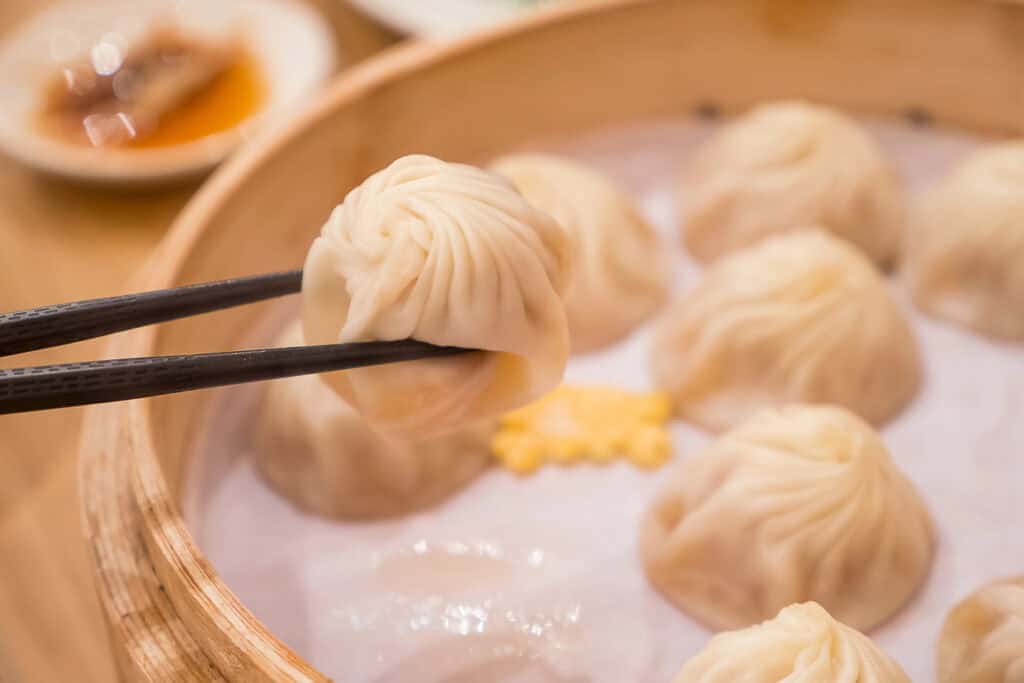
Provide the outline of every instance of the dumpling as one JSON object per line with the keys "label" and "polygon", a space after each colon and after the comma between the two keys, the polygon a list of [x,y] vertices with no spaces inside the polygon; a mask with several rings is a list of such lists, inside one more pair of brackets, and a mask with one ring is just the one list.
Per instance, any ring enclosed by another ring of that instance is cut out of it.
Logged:
{"label": "dumpling", "polygon": [[810,602],[786,607],[775,618],[755,626],[715,636],[704,650],[685,664],[672,683],[910,683],[910,679],[898,664],[861,633],[835,620],[820,605]]}
{"label": "dumpling", "polygon": [[433,344],[482,349],[480,353],[354,369],[323,375],[328,384],[378,428],[410,438],[430,437],[522,405],[554,388],[562,377],[569,350],[569,335],[562,294],[571,276],[571,249],[566,235],[554,219],[528,204],[505,178],[467,165],[448,163],[426,156],[405,156],[367,179],[335,209],[308,253],[303,276],[302,316],[306,342],[316,344],[412,338]]}
{"label": "dumpling", "polygon": [[[496,425],[488,420],[439,437],[415,441],[398,440],[377,432],[316,375],[305,375],[269,382],[263,400],[254,449],[256,467],[272,486],[299,507],[326,516],[345,518],[374,518],[402,514],[430,506],[457,491],[481,473],[490,461],[489,439]],[[302,345],[302,330],[297,322],[285,331],[278,342],[280,346]]]}
{"label": "dumpling", "polygon": [[790,603],[815,600],[846,624],[865,631],[889,618],[910,598],[926,578],[933,556],[933,529],[929,513],[911,482],[896,468],[876,431],[852,413],[835,406],[794,405],[762,412],[677,468],[643,517],[640,536],[641,557],[650,582],[680,609],[718,629],[743,627],[761,621]]}
{"label": "dumpling", "polygon": [[640,214],[632,199],[609,179],[575,162],[543,155],[520,155],[499,159],[491,168],[509,178],[531,204],[554,217],[568,232],[574,247],[574,275],[565,298],[573,351],[585,352],[605,346],[622,338],[654,313],[667,299],[669,266],[653,229]]}
{"label": "dumpling", "polygon": [[699,260],[707,262],[766,237],[815,224],[856,245],[876,263],[884,267],[896,262],[905,224],[906,205],[902,185],[877,144],[853,121],[834,110],[799,101],[769,103],[758,107],[727,126],[696,154],[683,180],[687,209],[682,233],[686,247]]}
{"label": "dumpling", "polygon": [[1024,227],[1024,145],[1024,141],[995,146],[972,155],[925,197],[916,209],[908,239],[906,273],[915,303],[924,311],[994,337],[1024,342]]}
{"label": "dumpling", "polygon": [[834,403],[850,409],[877,425],[899,413],[914,396],[920,381],[920,359],[915,337],[903,313],[892,299],[880,274],[855,248],[821,231],[806,231],[771,238],[713,264],[698,287],[669,307],[655,334],[651,364],[657,383],[672,395],[678,414],[716,432],[734,426],[759,409],[791,402]]}
{"label": "dumpling", "polygon": [[1024,576],[989,583],[958,604],[948,615],[941,633],[938,646],[938,679],[940,683],[1024,683]]}

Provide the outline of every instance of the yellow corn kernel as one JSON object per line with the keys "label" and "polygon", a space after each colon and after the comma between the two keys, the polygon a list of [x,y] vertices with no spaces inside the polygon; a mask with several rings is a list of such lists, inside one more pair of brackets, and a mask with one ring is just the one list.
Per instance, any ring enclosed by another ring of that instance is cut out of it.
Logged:
{"label": "yellow corn kernel", "polygon": [[519,475],[532,472],[547,462],[565,465],[583,461],[605,463],[622,456],[639,467],[652,468],[662,464],[671,456],[671,441],[665,425],[671,415],[671,404],[666,394],[632,392],[613,387],[562,386],[535,402],[504,415],[492,443],[492,450],[499,463]]}
{"label": "yellow corn kernel", "polygon": [[546,451],[550,460],[557,463],[566,464],[574,462],[584,458],[588,448],[587,442],[582,438],[578,436],[572,436],[553,439],[546,444]]}
{"label": "yellow corn kernel", "polygon": [[646,468],[655,468],[667,461],[671,451],[671,445],[669,437],[665,430],[656,427],[649,426],[639,429],[633,434],[627,456],[636,465]]}

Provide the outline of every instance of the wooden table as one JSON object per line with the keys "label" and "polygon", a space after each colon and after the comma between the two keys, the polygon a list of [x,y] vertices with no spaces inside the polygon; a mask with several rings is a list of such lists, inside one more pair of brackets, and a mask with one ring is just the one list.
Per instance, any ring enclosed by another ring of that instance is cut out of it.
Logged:
{"label": "wooden table", "polygon": [[[115,678],[80,530],[78,515],[76,451],[81,408],[0,418],[0,683],[51,681],[111,681]],[[115,294],[127,290],[134,275],[198,184],[169,189],[130,192],[77,186],[41,177],[0,156],[0,312],[62,301]],[[394,36],[342,4],[342,0],[309,0],[323,12],[337,32],[343,64],[361,59],[396,41]],[[0,367],[86,359],[98,356],[101,343],[96,341],[0,360]],[[45,4],[42,0],[3,0],[0,4],[0,35],[7,33],[21,19]]]}

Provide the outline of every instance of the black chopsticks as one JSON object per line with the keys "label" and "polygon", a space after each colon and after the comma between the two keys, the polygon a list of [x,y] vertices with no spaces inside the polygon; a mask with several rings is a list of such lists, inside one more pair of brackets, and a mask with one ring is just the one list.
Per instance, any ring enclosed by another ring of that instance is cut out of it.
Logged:
{"label": "black chopsticks", "polygon": [[121,359],[0,370],[0,414],[4,414],[123,400],[256,381],[360,367],[364,366],[465,353],[468,349],[436,346],[413,340],[277,348],[205,354]]}
{"label": "black chopsticks", "polygon": [[[109,402],[249,382],[464,353],[472,350],[434,345],[408,338],[404,340],[280,348],[186,355],[119,359],[7,369],[0,369],[0,414]],[[61,304],[0,315],[0,356],[55,346],[138,327],[300,292],[302,272],[297,270],[135,294]]]}
{"label": "black chopsticks", "polygon": [[65,344],[142,326],[296,293],[301,290],[302,270],[284,272],[234,279],[148,292],[74,302],[0,314],[0,357]]}

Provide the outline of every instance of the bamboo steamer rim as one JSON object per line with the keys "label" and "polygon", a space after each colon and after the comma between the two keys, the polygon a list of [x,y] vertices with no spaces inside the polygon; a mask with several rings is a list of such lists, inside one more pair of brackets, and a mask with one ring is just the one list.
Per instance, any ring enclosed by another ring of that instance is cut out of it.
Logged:
{"label": "bamboo steamer rim", "polygon": [[[152,681],[179,680],[328,681],[259,622],[220,579],[196,545],[173,498],[154,443],[154,411],[158,398],[92,407],[87,411],[81,450],[82,513],[86,537],[94,561],[98,588],[124,680]],[[511,45],[539,31],[571,29],[573,25],[596,18],[610,22],[660,8],[682,12],[681,4],[708,8],[712,1],[652,0],[595,0],[558,6],[448,44],[416,43],[396,48],[345,73],[301,115],[244,150],[217,172],[189,203],[155,253],[138,288],[155,289],[183,283],[186,257],[196,252],[209,227],[207,220],[257,171],[319,123],[366,98],[449,61],[469,58],[476,52]],[[939,7],[974,17],[1007,18],[1019,37],[1024,36],[1024,6],[960,0],[916,1],[916,7]],[[153,354],[161,327],[148,327],[116,336],[108,349],[108,357]],[[1024,86],[1007,105],[1018,121],[1014,133],[1024,124]],[[1020,43],[992,48],[1010,64],[1024,53]],[[979,127],[998,127],[1013,117],[1004,115],[979,121]],[[728,0],[729,7],[753,8],[764,4],[762,0]],[[789,0],[788,5],[808,5],[806,1]],[[882,7],[881,0],[860,3]]]}

